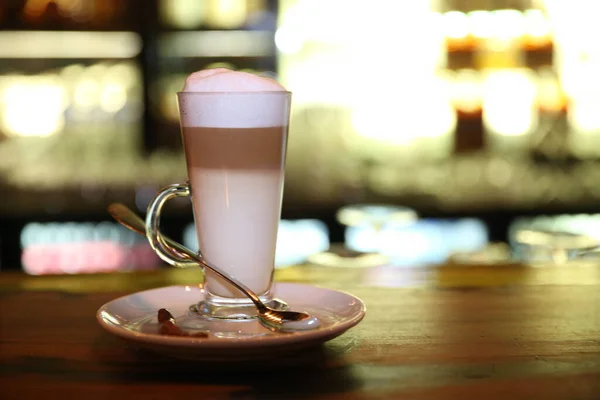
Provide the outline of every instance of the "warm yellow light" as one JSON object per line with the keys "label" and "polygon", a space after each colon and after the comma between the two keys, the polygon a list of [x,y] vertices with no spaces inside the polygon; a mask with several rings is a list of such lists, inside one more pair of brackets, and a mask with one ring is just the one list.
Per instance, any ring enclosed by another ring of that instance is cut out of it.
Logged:
{"label": "warm yellow light", "polygon": [[459,111],[466,112],[474,112],[481,109],[482,97],[483,97],[481,80],[478,72],[473,70],[462,70],[454,76],[448,76],[448,84],[452,102]]}
{"label": "warm yellow light", "polygon": [[16,79],[5,87],[2,94],[3,106],[1,110],[1,121],[7,134],[15,136],[47,136],[60,131],[64,126],[64,114],[65,94],[64,90],[53,77],[28,78],[23,77]]}
{"label": "warm yellow light", "polygon": [[125,89],[122,85],[116,84],[108,84],[103,86],[100,96],[100,104],[103,110],[109,113],[114,113],[122,109],[125,105],[127,101],[127,94]]}
{"label": "warm yellow light", "polygon": [[456,125],[456,115],[452,107],[447,89],[443,82],[433,77],[429,80],[411,79],[408,76],[403,86],[397,90],[382,90],[370,98],[366,98],[354,108],[352,116],[352,126],[360,136],[392,144],[406,144],[418,138],[433,138],[448,135]]}
{"label": "warm yellow light", "polygon": [[581,98],[590,98],[600,93],[600,81],[598,77],[600,69],[600,48],[598,40],[600,36],[600,26],[596,21],[600,8],[600,2],[593,0],[575,0],[567,3],[555,0],[548,2],[548,11],[555,33],[555,63],[561,84],[566,95],[576,102]]}
{"label": "warm yellow light", "polygon": [[280,18],[280,23],[275,35],[275,43],[278,50],[285,54],[293,54],[299,52],[303,47],[305,39],[307,39],[309,34],[303,27],[303,13],[306,13],[306,7],[305,3],[301,3],[300,5],[296,4],[287,8]]}
{"label": "warm yellow light", "polygon": [[535,82],[528,72],[507,70],[489,72],[484,81],[483,92],[483,117],[486,127],[496,134],[507,136],[515,136],[524,135],[531,132],[537,122],[536,115],[536,107],[537,87]]}
{"label": "warm yellow light", "polygon": [[457,39],[465,38],[469,33],[469,20],[466,14],[461,12],[455,11],[452,11],[444,13],[443,18],[444,34],[445,32],[446,37]]}
{"label": "warm yellow light", "polygon": [[80,78],[84,72],[86,68],[81,64],[72,64],[63,68],[60,72],[60,76],[63,81],[68,84],[72,83],[75,80]]}
{"label": "warm yellow light", "polygon": [[105,63],[96,63],[86,68],[85,72],[85,76],[90,79],[96,79],[100,80],[104,78],[107,73],[109,66]]}
{"label": "warm yellow light", "polygon": [[195,28],[201,25],[204,19],[206,4],[204,0],[200,1],[196,0],[161,0],[160,5],[160,16],[167,25],[170,25],[178,28],[187,29]]}
{"label": "warm yellow light", "polygon": [[90,110],[96,106],[99,100],[100,88],[98,81],[90,79],[82,79],[77,85],[75,89],[74,96],[74,107],[79,111],[85,112]]}
{"label": "warm yellow light", "polygon": [[469,23],[471,32],[475,37],[480,38],[488,38],[492,36],[494,32],[493,27],[494,19],[492,14],[488,11],[483,11],[479,10],[477,11],[473,11],[468,13]]}
{"label": "warm yellow light", "polygon": [[303,46],[303,33],[301,30],[286,26],[282,26],[276,31],[275,36],[275,43],[278,50],[283,53],[291,54],[299,52]]}
{"label": "warm yellow light", "polygon": [[526,34],[532,37],[542,38],[547,36],[551,34],[551,29],[550,24],[547,18],[542,11],[538,10],[526,10],[524,14],[525,20],[525,30]]}
{"label": "warm yellow light", "polygon": [[507,40],[517,38],[523,35],[525,31],[525,25],[523,15],[520,11],[507,9],[505,10],[499,10],[493,11],[493,28],[494,36],[498,38]]}
{"label": "warm yellow light", "polygon": [[275,37],[275,43],[280,53],[279,66],[281,80],[294,94],[295,106],[310,109],[331,107],[342,112],[336,125],[339,133],[347,135],[349,145],[358,151],[375,153],[390,144],[407,149],[421,139],[435,141],[442,136],[446,139],[455,122],[455,113],[451,106],[446,89],[441,89],[435,75],[437,70],[444,65],[445,50],[444,43],[445,32],[450,31],[451,36],[467,35],[468,23],[466,15],[461,13],[443,15],[433,12],[427,1],[370,0],[366,6],[363,0],[281,0],[280,5],[280,25]]}
{"label": "warm yellow light", "polygon": [[572,128],[578,133],[590,135],[591,134],[600,135],[600,100],[598,96],[589,96],[591,97],[575,99],[571,103],[568,113],[568,120]]}
{"label": "warm yellow light", "polygon": [[133,87],[137,84],[141,83],[141,78],[137,69],[133,64],[124,62],[125,63],[118,63],[110,66],[105,70],[104,77],[104,82],[110,84],[114,84],[119,85],[125,88],[129,88]]}
{"label": "warm yellow light", "polygon": [[104,32],[82,31],[0,31],[0,43],[10,44],[0,46],[0,58],[67,58],[72,59],[95,58],[131,58],[139,54],[142,44],[140,36],[133,32]]}
{"label": "warm yellow light", "polygon": [[207,17],[207,22],[212,25],[227,28],[235,28],[241,26],[245,21],[247,14],[247,0],[208,0]]}

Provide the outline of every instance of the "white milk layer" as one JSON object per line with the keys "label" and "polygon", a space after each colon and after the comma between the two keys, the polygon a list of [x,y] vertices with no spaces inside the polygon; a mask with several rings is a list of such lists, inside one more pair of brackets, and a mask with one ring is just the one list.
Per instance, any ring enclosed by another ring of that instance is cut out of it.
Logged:
{"label": "white milk layer", "polygon": [[[195,222],[199,240],[199,246],[205,258],[249,287],[259,295],[270,289],[271,278],[273,271],[280,205],[283,186],[282,173],[278,170],[224,170],[201,168],[191,168],[190,175],[194,202]],[[227,284],[223,284],[219,278],[207,270],[207,290],[216,295],[224,297],[244,297],[241,293]]]}

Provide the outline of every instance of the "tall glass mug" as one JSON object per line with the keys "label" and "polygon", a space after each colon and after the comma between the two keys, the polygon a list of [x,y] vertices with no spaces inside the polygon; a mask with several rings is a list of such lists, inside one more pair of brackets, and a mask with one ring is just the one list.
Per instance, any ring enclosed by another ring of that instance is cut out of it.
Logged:
{"label": "tall glass mug", "polygon": [[[291,100],[291,92],[179,92],[178,97],[182,134],[189,177],[189,182],[167,186],[155,197],[148,208],[147,229],[151,243],[160,242],[158,224],[161,210],[166,201],[174,197],[191,196],[200,252],[205,259],[245,284],[261,297],[264,302],[276,308],[283,308],[284,304],[273,299],[271,291],[278,227],[280,218],[284,179],[284,171]],[[253,304],[241,293],[210,271],[205,271],[205,299],[194,308],[202,315],[219,318],[253,318],[256,314]],[[170,265],[181,266],[189,264],[166,246],[153,246],[160,257]]]}

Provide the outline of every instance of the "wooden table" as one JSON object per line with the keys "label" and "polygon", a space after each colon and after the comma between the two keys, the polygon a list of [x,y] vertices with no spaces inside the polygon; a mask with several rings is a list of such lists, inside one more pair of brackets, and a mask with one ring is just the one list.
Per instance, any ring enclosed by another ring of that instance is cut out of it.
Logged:
{"label": "wooden table", "polygon": [[284,360],[275,367],[244,369],[228,368],[211,371],[211,365],[171,360],[129,347],[100,328],[95,319],[95,312],[104,303],[122,294],[148,288],[181,283],[196,283],[199,279],[197,271],[168,269],[155,272],[88,276],[30,277],[18,274],[0,274],[0,399],[29,398],[115,399],[122,398],[165,399],[185,395],[200,399],[221,398],[243,399],[300,397],[342,399],[379,398],[412,399],[600,399],[600,266],[580,264],[559,267],[479,266],[465,267],[341,269],[300,266],[278,271],[276,280],[310,283],[348,291],[362,298],[367,303],[367,315],[361,324],[324,346]]}

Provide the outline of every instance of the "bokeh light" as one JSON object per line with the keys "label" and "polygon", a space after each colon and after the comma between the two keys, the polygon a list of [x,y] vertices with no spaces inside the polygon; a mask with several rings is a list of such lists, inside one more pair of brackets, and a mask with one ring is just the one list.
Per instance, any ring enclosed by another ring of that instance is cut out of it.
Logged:
{"label": "bokeh light", "polygon": [[94,273],[154,269],[160,265],[160,261],[144,238],[118,224],[110,222],[90,223],[77,223],[73,222],[59,223],[47,223],[31,222],[24,227],[20,236],[21,250],[21,262],[26,273],[34,275]]}

